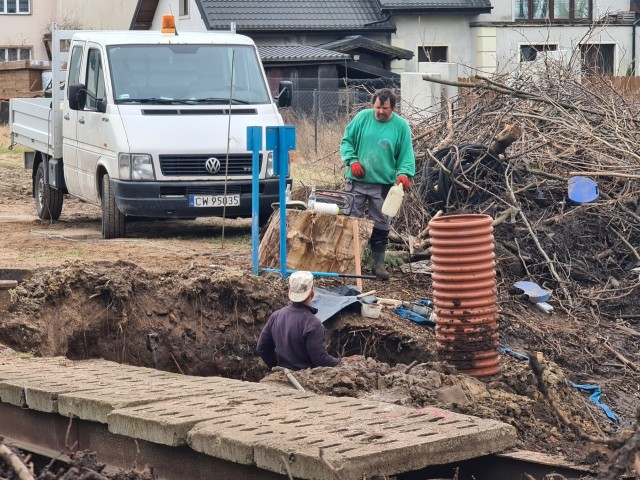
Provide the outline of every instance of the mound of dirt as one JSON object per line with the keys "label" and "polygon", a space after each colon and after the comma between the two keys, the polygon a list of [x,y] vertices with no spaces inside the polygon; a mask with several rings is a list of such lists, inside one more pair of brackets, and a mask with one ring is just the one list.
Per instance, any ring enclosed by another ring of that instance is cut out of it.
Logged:
{"label": "mound of dirt", "polygon": [[[270,313],[287,304],[286,284],[278,275],[253,276],[241,269],[197,265],[158,274],[123,261],[90,263],[74,262],[52,269],[39,269],[12,291],[12,302],[0,327],[0,341],[18,351],[44,356],[62,355],[72,359],[101,358],[134,365],[151,366],[151,356],[145,345],[148,333],[159,334],[158,369],[194,375],[217,375],[254,381],[286,382],[282,373],[270,373],[255,353],[257,338]],[[352,311],[342,312],[325,323],[330,353],[343,357],[343,363],[334,369],[321,368],[294,373],[304,388],[322,394],[357,397],[418,407],[429,405],[506,422],[517,428],[520,448],[564,455],[576,463],[593,463],[607,458],[608,451],[586,445],[568,428],[560,425],[547,401],[538,392],[536,380],[526,362],[513,355],[502,355],[502,377],[485,382],[456,372],[454,368],[438,361],[434,332],[384,309],[379,319],[367,319]],[[634,349],[633,339],[606,318],[584,320],[560,315],[546,316],[507,291],[501,290],[501,343],[518,352],[539,351],[544,353],[547,384],[563,412],[591,435],[614,435],[633,420],[637,396],[635,383],[629,382],[608,351],[602,348],[601,337],[624,352]],[[609,404],[619,417],[619,423],[611,423],[600,408],[588,401],[588,395],[573,388],[570,383],[599,384],[605,392],[600,401]],[[408,298],[425,298],[427,288],[425,276],[416,275],[402,292]],[[378,294],[389,297],[396,285],[386,284]],[[330,288],[337,281],[319,280],[320,286]]]}

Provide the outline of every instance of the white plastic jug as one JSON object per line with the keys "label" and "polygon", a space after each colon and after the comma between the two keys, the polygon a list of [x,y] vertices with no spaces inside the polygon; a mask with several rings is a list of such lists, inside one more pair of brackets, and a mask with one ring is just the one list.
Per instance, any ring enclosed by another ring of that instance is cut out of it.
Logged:
{"label": "white plastic jug", "polygon": [[403,200],[404,192],[402,184],[397,184],[391,187],[386,197],[382,207],[382,214],[392,217],[396,215],[399,210]]}

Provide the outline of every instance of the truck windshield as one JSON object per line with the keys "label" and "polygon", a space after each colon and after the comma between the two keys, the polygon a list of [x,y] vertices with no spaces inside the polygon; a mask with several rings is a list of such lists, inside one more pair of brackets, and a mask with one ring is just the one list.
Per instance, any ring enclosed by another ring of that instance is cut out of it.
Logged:
{"label": "truck windshield", "polygon": [[111,45],[107,50],[115,103],[125,103],[166,104],[170,103],[191,104],[258,104],[271,103],[271,99],[266,85],[255,49],[251,46],[209,45],[143,45]]}

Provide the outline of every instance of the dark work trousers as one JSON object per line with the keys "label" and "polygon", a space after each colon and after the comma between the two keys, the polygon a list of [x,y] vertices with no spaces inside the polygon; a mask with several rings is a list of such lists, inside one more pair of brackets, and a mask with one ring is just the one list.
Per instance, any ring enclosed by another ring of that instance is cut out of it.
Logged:
{"label": "dark work trousers", "polygon": [[361,218],[367,213],[369,218],[375,223],[372,232],[369,242],[372,251],[379,252],[385,252],[388,244],[388,236],[390,228],[391,218],[382,214],[382,206],[387,195],[392,185],[374,184],[346,179],[345,184],[344,191],[353,194],[354,200],[351,210],[345,213],[351,216]]}

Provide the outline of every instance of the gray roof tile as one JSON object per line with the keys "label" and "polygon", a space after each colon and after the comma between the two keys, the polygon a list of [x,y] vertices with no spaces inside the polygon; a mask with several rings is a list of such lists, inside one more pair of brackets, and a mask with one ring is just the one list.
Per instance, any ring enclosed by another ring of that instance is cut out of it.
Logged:
{"label": "gray roof tile", "polygon": [[429,9],[434,10],[443,9],[447,10],[458,9],[462,9],[466,10],[471,9],[491,9],[491,4],[490,0],[379,0],[382,9],[403,9],[420,10]]}
{"label": "gray roof tile", "polygon": [[414,55],[412,51],[382,43],[372,39],[359,35],[350,35],[334,41],[319,45],[319,47],[340,52],[348,52],[355,49],[362,48],[384,54],[397,59],[411,59]]}
{"label": "gray roof tile", "polygon": [[310,46],[296,45],[275,46],[259,45],[258,48],[261,60],[264,62],[275,61],[300,62],[311,61],[339,61],[350,60],[351,56],[347,54]]}
{"label": "gray roof tile", "polygon": [[374,0],[325,0],[321,1],[293,0],[199,0],[208,29],[228,29],[231,21],[235,22],[239,32],[245,31],[310,30],[339,31],[395,31],[395,25],[380,11]]}

